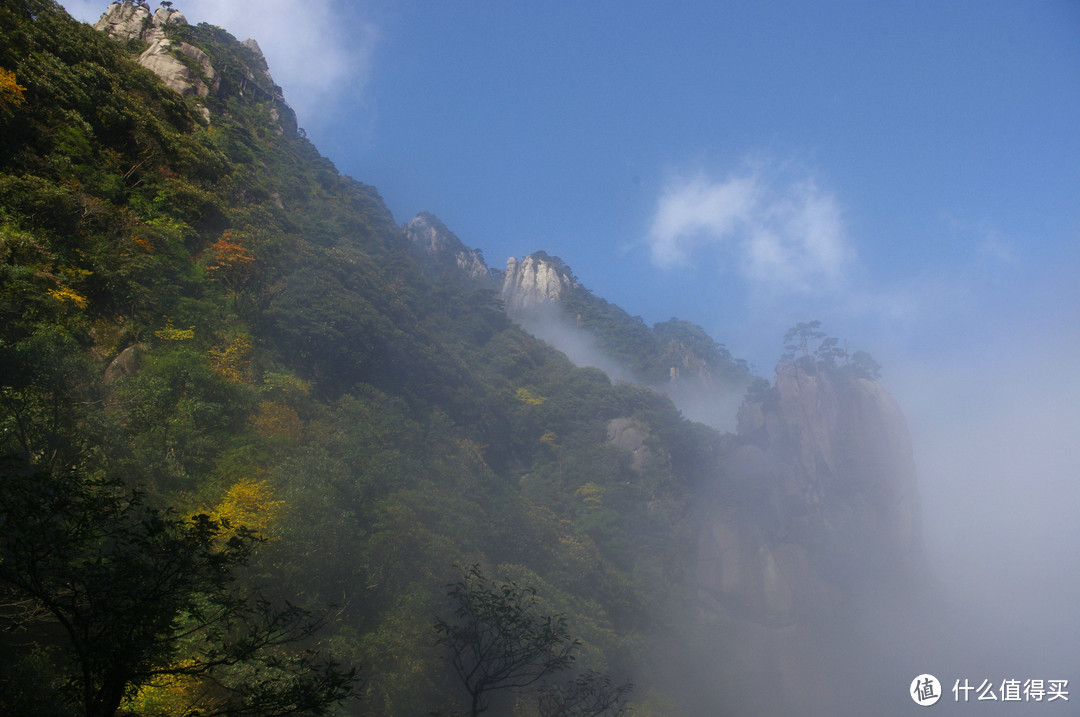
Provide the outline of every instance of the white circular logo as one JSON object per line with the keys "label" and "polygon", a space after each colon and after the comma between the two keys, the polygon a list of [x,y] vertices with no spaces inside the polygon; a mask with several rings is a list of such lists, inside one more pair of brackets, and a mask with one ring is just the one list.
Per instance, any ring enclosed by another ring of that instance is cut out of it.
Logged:
{"label": "white circular logo", "polygon": [[934,704],[941,698],[941,686],[939,680],[934,676],[930,674],[921,674],[914,679],[911,684],[909,693],[915,703],[921,706],[929,706]]}

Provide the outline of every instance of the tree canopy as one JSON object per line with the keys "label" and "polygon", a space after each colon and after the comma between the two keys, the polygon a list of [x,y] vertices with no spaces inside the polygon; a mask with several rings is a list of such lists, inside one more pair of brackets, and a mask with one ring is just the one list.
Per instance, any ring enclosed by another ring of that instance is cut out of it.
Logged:
{"label": "tree canopy", "polygon": [[[108,717],[116,713],[123,699],[172,677],[203,685],[183,714],[236,714],[291,715],[320,711],[353,695],[358,674],[309,652],[303,645],[321,622],[294,605],[277,606],[238,584],[238,571],[246,565],[258,540],[251,531],[199,514],[185,519],[168,510],[148,507],[143,496],[112,481],[66,472],[46,473],[16,469],[9,463],[0,479],[0,598],[5,606],[0,621],[7,630],[20,633],[55,632],[62,635],[62,658],[56,664],[88,717]],[[8,690],[26,689],[9,683]]]}

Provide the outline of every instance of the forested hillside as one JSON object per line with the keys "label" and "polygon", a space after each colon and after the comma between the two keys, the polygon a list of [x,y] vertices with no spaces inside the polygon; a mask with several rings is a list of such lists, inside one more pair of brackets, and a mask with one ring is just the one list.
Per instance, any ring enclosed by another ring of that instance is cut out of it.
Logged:
{"label": "forested hillside", "polygon": [[[694,489],[719,480],[716,457],[726,438],[684,419],[663,395],[575,365],[508,319],[493,287],[427,279],[375,189],[340,174],[302,135],[255,52],[217,27],[171,23],[170,38],[203,51],[215,70],[175,53],[210,90],[185,97],[131,59],[147,48],[137,36],[122,43],[75,21],[49,0],[5,0],[0,7],[0,448],[6,458],[0,500],[0,628],[0,710],[7,714],[307,714],[329,707],[344,714],[400,715],[469,712],[470,699],[435,620],[454,620],[453,586],[475,565],[494,595],[505,580],[527,589],[531,614],[562,618],[573,659],[526,689],[490,691],[493,714],[563,714],[575,694],[608,699],[588,715],[633,703],[637,714],[677,714],[679,697],[650,679],[650,644],[673,629],[665,620],[691,593],[695,534]],[[611,440],[632,424],[636,441]]]}
{"label": "forested hillside", "polygon": [[[828,711],[836,708],[835,676],[852,673],[836,647],[866,594],[901,595],[923,578],[915,467],[903,416],[875,379],[880,368],[867,354],[849,354],[814,321],[794,327],[771,385],[700,328],[676,319],[651,326],[588,291],[561,260],[539,251],[499,272],[428,213],[399,227],[375,189],[343,175],[308,142],[254,42],[239,42],[220,27],[191,24],[169,4],[116,3],[95,29],[75,21],[51,0],[2,0],[0,21],[0,655],[0,713],[18,715],[596,715],[773,714],[806,708],[808,689]],[[569,360],[565,334],[596,354],[608,372]],[[737,432],[724,433],[685,417],[731,419],[748,385]]]}

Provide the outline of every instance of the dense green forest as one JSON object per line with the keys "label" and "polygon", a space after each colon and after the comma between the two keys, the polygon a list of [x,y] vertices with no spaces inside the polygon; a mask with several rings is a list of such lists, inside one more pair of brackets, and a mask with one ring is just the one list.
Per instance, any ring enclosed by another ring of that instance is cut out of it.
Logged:
{"label": "dense green forest", "polygon": [[[5,457],[0,500],[0,710],[7,715],[81,715],[467,714],[477,709],[475,690],[454,665],[455,622],[471,594],[518,605],[556,651],[547,671],[515,689],[480,690],[492,714],[679,714],[680,696],[654,677],[655,646],[681,629],[669,619],[689,600],[699,487],[722,485],[716,458],[730,438],[684,419],[664,395],[572,363],[507,318],[491,286],[428,278],[375,189],[344,176],[307,141],[249,49],[215,26],[177,26],[176,36],[204,51],[221,73],[216,91],[186,99],[132,59],[143,47],[136,39],[125,46],[72,19],[50,0],[2,0],[0,11],[0,450]],[[613,352],[634,358],[643,375],[663,376],[663,348],[676,339],[731,367],[730,355],[695,327],[674,321],[653,330],[601,301],[573,307]],[[609,440],[609,422],[629,418],[646,434],[643,461]]]}

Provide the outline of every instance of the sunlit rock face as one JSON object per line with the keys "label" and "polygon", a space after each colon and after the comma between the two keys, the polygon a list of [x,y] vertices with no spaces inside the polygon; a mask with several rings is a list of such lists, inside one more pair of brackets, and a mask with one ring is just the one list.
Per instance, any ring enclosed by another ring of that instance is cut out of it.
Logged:
{"label": "sunlit rock face", "polygon": [[[169,89],[188,97],[229,96],[248,97],[258,102],[269,102],[267,117],[276,134],[297,130],[295,116],[285,103],[281,90],[274,82],[262,52],[255,40],[248,39],[241,43],[251,51],[250,59],[225,67],[228,77],[222,75],[202,49],[176,38],[174,29],[188,24],[184,14],[170,8],[158,8],[153,14],[146,6],[126,2],[111,4],[93,27],[120,42],[138,41],[148,44],[137,57],[139,64],[155,73]],[[208,123],[211,114],[206,106],[199,105],[199,112]]]}
{"label": "sunlit rock face", "polygon": [[420,214],[404,225],[403,229],[412,246],[422,257],[427,265],[439,273],[450,272],[467,279],[479,279],[488,276],[488,268],[479,252],[468,248],[434,215],[426,212]]}
{"label": "sunlit rock face", "polygon": [[[170,8],[158,8],[152,15],[146,6],[113,2],[93,27],[122,42],[137,39],[150,44],[139,56],[138,62],[159,76],[166,85],[182,95],[206,97],[216,86],[217,75],[207,55],[201,50],[187,43],[173,40],[167,37],[167,28],[171,25],[187,25],[187,20],[183,14]],[[198,64],[200,72],[196,73],[177,56],[177,52]]]}
{"label": "sunlit rock face", "polygon": [[724,483],[717,490],[699,536],[698,576],[703,613],[729,626],[744,654],[754,656],[747,670],[763,681],[772,681],[781,707],[794,708],[798,694],[834,679],[828,639],[822,639],[821,625],[845,626],[878,596],[917,588],[924,575],[916,471],[906,422],[895,400],[876,382],[833,369],[791,362],[777,366],[775,385],[742,407],[737,443],[724,458]]}
{"label": "sunlit rock face", "polygon": [[[174,41],[163,37],[154,41],[138,58],[139,63],[159,76],[169,88],[185,96],[195,96],[204,97],[210,94],[216,75],[209,58],[203,51],[187,43]],[[199,75],[186,65],[173,52],[174,47],[183,55],[197,62],[204,77],[209,78],[211,85],[207,84]]]}
{"label": "sunlit rock face", "polygon": [[530,255],[519,261],[512,257],[508,259],[503,281],[502,296],[507,312],[513,317],[547,304],[557,305],[564,291],[570,290],[577,285],[571,276],[559,267],[557,263],[536,255]]}
{"label": "sunlit rock face", "polygon": [[134,39],[139,39],[150,43],[165,36],[164,27],[170,24],[187,25],[186,16],[176,10],[163,8],[159,8],[152,14],[147,6],[128,3],[112,3],[93,26],[97,30],[104,32],[114,39],[123,42]]}

